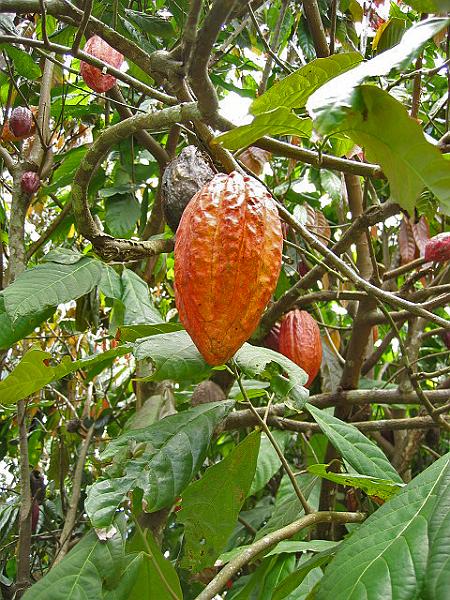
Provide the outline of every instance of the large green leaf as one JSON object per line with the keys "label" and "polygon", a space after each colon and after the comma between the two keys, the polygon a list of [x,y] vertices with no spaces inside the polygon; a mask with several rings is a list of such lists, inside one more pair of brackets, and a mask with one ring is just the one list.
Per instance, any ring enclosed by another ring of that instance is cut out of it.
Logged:
{"label": "large green leaf", "polygon": [[8,44],[4,46],[6,53],[13,62],[16,72],[21,76],[27,79],[36,80],[41,76],[41,71],[39,67],[28,53],[14,46]]}
{"label": "large green leaf", "polygon": [[[246,342],[235,355],[234,359],[240,370],[249,377],[261,376],[266,377],[270,380],[272,388],[279,398],[285,399],[289,396],[289,405],[296,409],[301,409],[305,404],[309,396],[309,392],[304,386],[308,378],[307,374],[297,365],[283,355],[270,349],[251,345]],[[273,365],[278,365],[277,369],[281,369],[286,375],[281,375],[274,372]]]}
{"label": "large green leaf", "polygon": [[446,11],[450,10],[450,0],[405,0],[404,3],[410,6],[419,12],[424,13],[437,13],[442,11],[446,12]]}
{"label": "large green leaf", "polygon": [[300,118],[288,108],[284,107],[280,107],[267,112],[261,113],[256,116],[250,124],[240,126],[233,129],[216,137],[214,141],[221,144],[226,148],[233,151],[247,147],[257,140],[266,135],[294,135],[300,137],[310,138],[312,131],[312,121],[308,118]]}
{"label": "large green leaf", "polygon": [[[117,527],[114,536],[104,541],[100,540],[93,530],[83,537],[60,563],[49,571],[47,575],[35,583],[23,596],[23,600],[98,600],[102,598],[110,598],[116,600],[127,600],[127,593],[136,574],[138,565],[131,557],[126,557],[124,551],[124,525]],[[112,590],[118,591],[119,586],[122,592],[111,595]]]}
{"label": "large green leaf", "polygon": [[342,120],[346,118],[348,108],[354,105],[352,98],[355,88],[361,84],[366,78],[387,75],[393,68],[401,68],[407,65],[420,50],[424,43],[448,24],[448,19],[442,18],[431,18],[419,22],[409,29],[404,35],[400,43],[388,50],[379,54],[374,58],[335,78],[324,85],[311,95],[307,103],[307,108],[321,132],[337,130]]}
{"label": "large green leaf", "polygon": [[185,540],[183,566],[197,572],[204,568],[213,566],[216,559],[223,549],[237,522],[239,512],[250,488],[255,472],[260,442],[260,432],[252,432],[221,461],[208,469],[200,480],[193,483],[185,490],[182,496],[181,510],[177,514],[177,518],[185,527]]}
{"label": "large green leaf", "polygon": [[329,57],[316,59],[276,83],[263,94],[255,99],[249,109],[255,115],[266,112],[281,106],[291,108],[300,108],[304,106],[309,96],[327,81],[354,67],[362,60],[362,55],[356,52],[336,54]]}
{"label": "large green leaf", "polygon": [[150,337],[154,335],[170,333],[178,331],[183,331],[183,327],[180,323],[170,322],[164,322],[160,323],[147,325],[146,324],[132,325],[120,327],[116,335],[120,340],[128,342],[135,342],[137,339]]}
{"label": "large green leaf", "polygon": [[132,271],[125,268],[122,274],[122,286],[123,290],[121,300],[125,308],[124,317],[124,325],[149,324],[162,323],[163,319],[151,300],[149,289],[145,281]]}
{"label": "large green leaf", "polygon": [[151,372],[145,379],[160,381],[167,379],[178,381],[198,381],[205,378],[210,372],[211,368],[203,358],[187,332],[183,330],[166,334],[156,335],[138,340],[135,344],[133,352],[137,360],[150,359],[151,365]]}
{"label": "large green leaf", "polygon": [[138,572],[128,593],[127,600],[141,600],[145,598],[156,598],[159,600],[173,600],[177,599],[182,600],[183,596],[177,573],[171,562],[164,557],[160,549],[155,541],[151,532],[138,529],[131,540],[127,545],[127,552],[142,552],[142,559]]}
{"label": "large green leaf", "polygon": [[372,477],[377,477],[381,479],[390,479],[395,482],[402,483],[402,480],[400,476],[377,445],[372,442],[362,433],[352,425],[341,420],[314,406],[307,404],[306,407],[313,417],[317,424],[333,445],[341,454],[352,468],[358,473]]}
{"label": "large green leaf", "polygon": [[152,512],[171,504],[187,485],[202,464],[215,427],[221,422],[232,408],[232,404],[223,402],[202,405],[168,417],[147,427],[134,430],[129,430],[110,442],[100,458],[104,461],[113,461],[108,478],[96,481],[88,490],[86,510],[95,527],[105,527],[111,524],[117,509],[126,497],[129,491],[139,488],[143,491],[143,501],[146,511]]}
{"label": "large green leaf", "polygon": [[52,308],[23,317],[20,317],[13,323],[10,317],[6,311],[3,294],[0,294],[0,350],[8,348],[34,331],[34,329],[44,321],[50,318],[54,314],[54,309]]}
{"label": "large green leaf", "polygon": [[[429,143],[425,138],[421,128],[416,121],[410,118],[405,107],[386,92],[373,86],[362,86],[353,91],[351,106],[345,109],[345,119],[341,120],[338,126],[340,130],[344,130],[356,143],[365,149],[368,158],[380,164],[389,181],[392,198],[412,214],[419,195],[425,186],[429,188],[439,200],[444,211],[450,215],[450,166],[436,147]],[[317,124],[322,133],[331,133],[329,127],[331,123],[324,118]]]}
{"label": "large green leaf", "polygon": [[115,237],[126,238],[130,238],[134,231],[140,216],[140,204],[133,193],[123,193],[110,196],[104,199],[105,207],[105,223],[109,232]]}
{"label": "large green leaf", "polygon": [[327,549],[315,555],[308,559],[303,560],[301,559],[297,569],[282,581],[275,589],[271,600],[282,600],[287,597],[290,600],[297,600],[296,591],[312,570],[321,571],[319,567],[327,564],[335,553],[340,541],[337,546],[331,546]]}
{"label": "large green leaf", "polygon": [[15,281],[4,290],[5,307],[13,322],[20,317],[30,315],[78,298],[90,292],[100,281],[103,271],[103,265],[100,261],[88,257],[84,257],[74,264],[63,264],[50,262],[39,265],[22,273]]}
{"label": "large green leaf", "polygon": [[383,500],[389,499],[401,490],[404,485],[387,479],[382,479],[365,475],[341,473],[336,473],[330,470],[328,464],[314,464],[307,468],[308,472],[329,480],[344,486],[354,487],[362,490],[368,495],[377,497]]}
{"label": "large green leaf", "polygon": [[[262,489],[279,470],[281,466],[281,462],[272,444],[264,432],[261,439],[256,470],[252,484],[249,492],[249,496],[254,494]],[[290,437],[290,432],[274,431],[272,434],[281,450],[284,452],[285,447]]]}
{"label": "large green leaf", "polygon": [[371,441],[354,426],[339,419],[307,403],[306,407],[329,440],[342,456],[356,472],[365,475],[382,479],[389,479],[395,482],[402,483],[402,480],[394,468],[390,463],[380,448]]}
{"label": "large green leaf", "polygon": [[68,356],[63,357],[60,363],[54,366],[50,364],[51,354],[35,348],[29,350],[17,366],[4,380],[0,381],[0,403],[4,405],[10,404],[27,397],[52,382],[58,380],[79,369],[85,369],[94,365],[98,366],[102,363],[109,363],[112,359],[130,352],[130,347],[123,345],[73,362]]}
{"label": "large green leaf", "polygon": [[316,596],[317,600],[358,600],[362,597],[366,600],[411,600],[419,598],[426,600],[443,600],[448,598],[448,571],[443,570],[448,562],[448,547],[449,543],[448,528],[449,514],[450,454],[446,454],[418,476],[399,493],[370,516],[340,547],[326,571]]}

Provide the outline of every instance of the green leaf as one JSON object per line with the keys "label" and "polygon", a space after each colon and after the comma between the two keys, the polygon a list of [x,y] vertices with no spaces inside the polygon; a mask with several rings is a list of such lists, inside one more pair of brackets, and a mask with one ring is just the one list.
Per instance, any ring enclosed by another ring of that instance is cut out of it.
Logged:
{"label": "green leaf", "polygon": [[283,553],[318,552],[323,552],[327,550],[334,550],[341,543],[336,541],[323,540],[317,539],[319,540],[303,541],[295,541],[287,540],[281,542],[265,556],[269,556]]}
{"label": "green leaf", "polygon": [[184,330],[183,326],[180,323],[168,322],[159,323],[150,325],[133,325],[120,327],[116,337],[123,341],[130,342],[134,342],[139,339],[153,336],[153,335],[170,333]]}
{"label": "green leaf", "polygon": [[62,247],[57,247],[49,252],[43,257],[42,262],[50,262],[69,265],[70,264],[76,264],[85,256],[81,253],[68,248]]}
{"label": "green leaf", "polygon": [[[301,585],[304,580],[313,569],[317,569],[321,566],[328,563],[336,551],[336,547],[331,547],[305,561],[300,563],[298,568],[286,578],[275,588],[272,600],[282,600],[287,597],[291,598],[290,594],[296,590]],[[295,595],[292,600],[296,599]]]}
{"label": "green leaf", "polygon": [[270,111],[262,113],[257,115],[250,124],[244,125],[233,129],[216,137],[214,142],[222,144],[226,148],[233,151],[247,147],[257,140],[266,135],[286,135],[290,134],[302,137],[310,138],[312,131],[312,121],[308,118],[301,118],[296,115],[289,109],[285,107],[280,107]]}
{"label": "green leaf", "polygon": [[311,473],[344,486],[354,487],[363,490],[368,496],[375,496],[383,500],[387,500],[399,492],[405,485],[386,479],[357,474],[337,473],[328,470],[329,465],[325,464],[315,464],[306,468]]}
{"label": "green leaf", "polygon": [[122,285],[123,291],[121,300],[125,308],[124,319],[124,325],[147,324],[153,324],[162,323],[163,319],[151,300],[150,292],[145,281],[132,271],[125,268],[122,274]]}
{"label": "green leaf", "polygon": [[[115,527],[116,532],[113,537],[101,542],[93,530],[81,539],[60,563],[49,571],[46,576],[35,583],[23,596],[23,600],[95,600],[103,598],[108,589],[114,589],[123,578],[128,587],[136,574],[136,570],[124,554],[124,526]],[[127,600],[127,590],[122,581],[122,593],[113,595],[114,600]]]}
{"label": "green leaf", "polygon": [[448,587],[440,587],[438,583],[448,583],[449,575],[441,570],[448,561],[448,553],[440,554],[449,544],[448,531],[445,527],[449,520],[448,495],[450,480],[450,454],[446,454],[414,479],[398,494],[382,506],[345,540],[338,550],[335,557],[326,570],[316,596],[317,600],[349,600],[363,598],[367,600],[406,600],[420,598],[427,600],[444,600],[448,595]]}
{"label": "green leaf", "polygon": [[374,58],[335,78],[318,89],[309,99],[307,103],[307,108],[320,132],[323,133],[338,129],[342,120],[346,118],[348,107],[354,105],[352,98],[355,88],[361,84],[366,78],[379,76],[388,75],[392,69],[405,67],[414,57],[418,53],[425,42],[432,37],[448,24],[449,20],[444,18],[429,18],[416,24],[405,33],[400,43],[389,50],[381,53]]}
{"label": "green leaf", "polygon": [[[256,470],[254,478],[249,493],[249,497],[261,490],[278,471],[281,466],[281,462],[273,446],[267,436],[263,432],[261,440]],[[277,431],[271,432],[283,453],[290,436],[289,432]]]}
{"label": "green leaf", "polygon": [[[450,215],[450,166],[436,147],[427,142],[419,124],[410,118],[404,106],[384,91],[372,86],[361,86],[353,92],[351,107],[346,109],[346,119],[339,123],[339,128],[347,133],[357,144],[365,148],[368,159],[378,162],[389,180],[392,198],[412,214],[416,202],[425,185],[439,198],[443,211]],[[328,125],[323,120],[319,125],[323,134],[328,129]]]}
{"label": "green leaf", "polygon": [[185,490],[182,496],[181,510],[177,514],[177,520],[185,526],[185,542],[182,566],[196,572],[214,565],[215,560],[223,549],[236,524],[241,507],[246,498],[254,476],[260,443],[260,432],[252,432],[221,461],[208,469],[200,480],[193,483]]}
{"label": "green leaf", "polygon": [[263,94],[255,99],[250,108],[251,113],[256,114],[264,113],[275,108],[282,106],[290,108],[300,108],[304,106],[309,96],[327,81],[354,67],[362,60],[362,56],[357,52],[335,54],[326,58],[320,58],[313,60],[303,67],[279,81]]}
{"label": "green leaf", "polygon": [[12,61],[16,72],[21,76],[27,79],[35,80],[41,77],[41,70],[28,53],[13,46],[8,44],[4,46],[4,48],[7,54]]}
{"label": "green leaf", "polygon": [[[269,377],[272,386],[276,394],[283,399],[289,397],[291,401],[290,405],[294,406],[296,410],[303,408],[308,398],[309,393],[307,389],[303,387],[308,378],[307,374],[297,365],[283,355],[270,349],[255,346],[245,343],[235,355],[234,359],[240,370],[246,375],[253,378],[257,375]],[[277,364],[287,376],[275,375],[267,370],[271,363]]]}
{"label": "green leaf", "polygon": [[0,400],[3,405],[11,404],[27,397],[52,382],[58,380],[79,369],[84,369],[109,361],[130,351],[129,346],[123,345],[73,362],[67,355],[56,367],[49,364],[52,355],[39,349],[30,349],[17,366],[7,377],[0,382]]}
{"label": "green leaf", "polygon": [[3,292],[0,296],[0,350],[9,348],[16,342],[21,340],[34,331],[35,328],[43,322],[51,318],[54,312],[53,308],[31,314],[25,317],[20,317],[13,323],[5,308]]}
{"label": "green leaf", "polygon": [[129,193],[125,194],[116,194],[105,199],[105,223],[108,230],[113,236],[127,239],[131,237],[134,231],[140,216],[140,205],[134,194]]}
{"label": "green leaf", "polygon": [[450,10],[450,0],[405,0],[405,4],[409,5],[417,11],[423,13],[437,13],[442,11],[446,11]]}
{"label": "green leaf", "polygon": [[24,272],[10,285],[4,291],[5,307],[13,322],[20,317],[30,315],[78,298],[90,292],[100,281],[103,271],[103,265],[100,261],[88,257],[84,257],[74,264],[60,264],[52,262],[42,264]]}
{"label": "green leaf", "polygon": [[183,596],[178,576],[171,562],[164,557],[154,539],[152,533],[148,530],[137,529],[132,539],[127,545],[128,552],[142,552],[142,559],[138,572],[130,589],[127,600],[140,600],[153,597],[159,600],[173,600],[176,598],[182,600]]}
{"label": "green leaf", "polygon": [[147,427],[134,430],[128,430],[117,438],[110,441],[106,449],[101,456],[102,461],[114,461],[110,477],[97,481],[89,487],[85,507],[94,527],[107,527],[113,520],[116,511],[130,490],[139,489],[143,490],[143,499],[145,510],[150,513],[170,505],[187,485],[204,461],[209,443],[216,427],[226,416],[233,406],[231,403],[220,402],[202,405],[168,417]]}
{"label": "green leaf", "polygon": [[342,456],[358,473],[382,479],[389,479],[395,482],[402,483],[402,479],[388,460],[381,449],[360,432],[357,428],[350,424],[342,421],[324,411],[317,408],[307,403],[306,407],[329,440]]}
{"label": "green leaf", "polygon": [[125,9],[125,15],[143,32],[168,40],[172,42],[176,36],[176,34],[170,22],[166,19],[145,13],[129,9]]}
{"label": "green leaf", "polygon": [[199,381],[203,379],[210,373],[211,369],[197,349],[187,332],[183,330],[160,335],[154,335],[149,338],[140,339],[135,343],[133,352],[137,360],[150,359],[151,363],[151,373],[143,379],[160,381],[167,379],[178,381]]}
{"label": "green leaf", "polygon": [[105,265],[99,284],[99,289],[106,297],[114,299],[121,300],[123,295],[122,282],[120,275],[109,265]]}
{"label": "green leaf", "polygon": [[[335,549],[341,542],[322,540],[298,541],[286,540],[279,543],[266,554],[264,555],[267,557],[285,553],[291,553],[314,552],[316,553],[331,549]],[[230,561],[247,549],[251,545],[244,545],[233,549],[219,556],[218,561],[223,565]]]}

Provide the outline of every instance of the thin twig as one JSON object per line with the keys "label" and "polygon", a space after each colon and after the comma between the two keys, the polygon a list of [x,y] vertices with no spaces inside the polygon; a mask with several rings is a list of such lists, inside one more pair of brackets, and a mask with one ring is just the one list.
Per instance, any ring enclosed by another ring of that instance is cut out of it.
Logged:
{"label": "thin twig", "polygon": [[310,514],[312,510],[307,501],[300,488],[287,460],[267,425],[264,420],[255,409],[252,404],[242,383],[242,376],[237,367],[234,363],[234,375],[235,375],[241,392],[246,403],[248,403],[250,410],[254,415],[258,423],[265,433],[275,450],[291,482],[295,492],[299,500],[303,507],[305,514]]}

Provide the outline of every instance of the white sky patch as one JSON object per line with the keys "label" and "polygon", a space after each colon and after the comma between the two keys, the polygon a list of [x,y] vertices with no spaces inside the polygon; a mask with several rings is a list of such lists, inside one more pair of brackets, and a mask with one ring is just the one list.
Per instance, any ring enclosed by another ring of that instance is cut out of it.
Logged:
{"label": "white sky patch", "polygon": [[244,125],[249,123],[253,120],[253,116],[249,112],[249,108],[252,102],[252,98],[243,97],[234,92],[229,92],[226,97],[221,100],[219,106],[220,114],[231,122],[236,125]]}
{"label": "white sky patch", "polygon": [[292,185],[292,190],[296,193],[314,193],[316,190],[316,186],[305,178],[304,179],[298,180]]}

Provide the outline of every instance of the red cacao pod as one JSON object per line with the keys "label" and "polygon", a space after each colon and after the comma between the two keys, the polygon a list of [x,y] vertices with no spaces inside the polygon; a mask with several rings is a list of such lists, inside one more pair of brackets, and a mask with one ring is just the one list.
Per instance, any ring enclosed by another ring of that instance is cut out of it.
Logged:
{"label": "red cacao pod", "polygon": [[283,320],[281,324],[279,343],[279,351],[303,369],[309,377],[305,387],[309,387],[317,375],[320,369],[322,357],[322,347],[319,328],[315,320],[310,316],[308,312],[296,309],[288,313]]}
{"label": "red cacao pod", "polygon": [[280,327],[281,327],[279,323],[276,323],[272,328],[264,339],[262,343],[264,347],[271,349],[278,352],[279,350],[279,345]]}
{"label": "red cacao pod", "polygon": [[38,174],[34,172],[30,171],[26,172],[22,175],[21,184],[22,191],[30,195],[35,193],[39,189],[41,182]]}
{"label": "red cacao pod", "polygon": [[437,262],[443,262],[450,259],[450,232],[445,232],[437,235],[428,240],[425,245],[424,254],[425,261],[430,262],[434,261]]}
{"label": "red cacao pod", "polygon": [[33,118],[31,110],[25,107],[18,107],[13,110],[9,119],[9,127],[14,136],[18,138],[23,138],[27,137],[32,134],[33,124]]}
{"label": "red cacao pod", "polygon": [[[84,52],[118,69],[122,65],[124,58],[122,54],[113,48],[99,36],[94,35],[85,43]],[[102,73],[101,69],[82,61],[80,64],[80,72],[86,85],[97,93],[105,92],[111,89],[116,83],[116,78],[112,75]]]}
{"label": "red cacao pod", "polygon": [[281,266],[282,241],[281,224],[273,198],[261,184],[251,177],[233,171],[230,175],[218,174],[193,197],[185,209],[176,234],[175,255],[175,298],[180,319],[207,362],[212,365],[222,364],[231,358],[252,333],[258,324],[262,313],[276,286]]}

